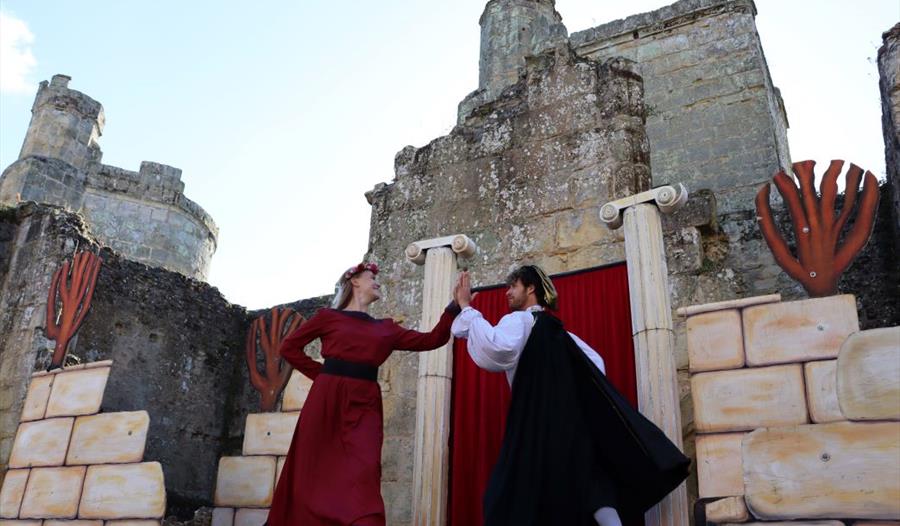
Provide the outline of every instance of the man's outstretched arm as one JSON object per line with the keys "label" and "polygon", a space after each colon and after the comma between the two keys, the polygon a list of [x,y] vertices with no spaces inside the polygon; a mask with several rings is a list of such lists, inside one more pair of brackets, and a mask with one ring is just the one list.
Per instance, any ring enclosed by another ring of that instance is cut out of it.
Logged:
{"label": "man's outstretched arm", "polygon": [[467,349],[474,362],[482,369],[495,372],[511,370],[515,367],[529,335],[533,319],[529,313],[515,312],[503,317],[496,327],[491,326],[483,317],[481,313],[469,305],[477,294],[472,294],[469,273],[464,271],[461,274],[453,292],[454,300],[462,307],[462,311],[452,323],[451,332],[456,338],[467,338]]}
{"label": "man's outstretched arm", "polygon": [[528,312],[514,312],[503,317],[496,327],[490,325],[483,317],[479,311],[471,307],[466,307],[457,317],[452,326],[451,331],[455,337],[468,339],[467,344],[468,353],[479,367],[486,370],[497,372],[512,369],[516,365],[527,340],[534,317]]}

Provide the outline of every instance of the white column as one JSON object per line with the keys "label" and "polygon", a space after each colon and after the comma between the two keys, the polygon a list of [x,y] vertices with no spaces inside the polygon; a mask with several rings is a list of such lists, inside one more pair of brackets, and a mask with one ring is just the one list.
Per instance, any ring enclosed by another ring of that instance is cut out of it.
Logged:
{"label": "white column", "polygon": [[[682,450],[683,446],[676,366],[674,356],[674,334],[667,280],[667,270],[659,210],[653,204],[639,204],[624,210],[625,246],[629,288],[639,405],[640,411],[664,431],[667,437]],[[646,526],[688,526],[688,504],[685,484],[684,483],[645,515]]]}
{"label": "white column", "polygon": [[[614,229],[624,224],[624,231],[639,407],[640,412],[662,429],[666,436],[681,449],[683,445],[677,374],[674,355],[674,336],[660,213],[671,213],[687,200],[687,191],[680,185],[658,188],[606,204],[601,209],[601,220]],[[688,504],[685,483],[682,484],[645,515],[646,526],[689,526]]]}
{"label": "white column", "polygon": [[[451,384],[453,365],[452,341],[438,349],[420,354],[417,384],[415,468],[414,473],[414,525],[440,525],[446,523],[446,500],[448,487],[450,411],[452,397]],[[436,324],[444,308],[451,298],[451,283],[456,270],[455,256],[449,246],[429,249],[426,255],[423,294],[422,330],[428,330]]]}
{"label": "white column", "polygon": [[[450,410],[452,398],[451,385],[453,369],[452,338],[444,347],[419,354],[417,392],[413,508],[413,524],[423,526],[444,526],[447,521],[447,498],[448,494]],[[413,243],[406,250],[407,259],[417,264],[424,264],[423,306],[421,330],[429,330],[436,325],[444,309],[451,299],[456,269],[456,256],[472,257],[477,249],[470,239],[462,235],[451,236]]]}

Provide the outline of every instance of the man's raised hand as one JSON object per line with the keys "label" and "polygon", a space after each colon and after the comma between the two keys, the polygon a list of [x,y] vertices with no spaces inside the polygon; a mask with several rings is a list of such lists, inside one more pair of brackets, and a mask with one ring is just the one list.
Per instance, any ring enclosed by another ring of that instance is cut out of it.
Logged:
{"label": "man's raised hand", "polygon": [[460,276],[456,287],[454,291],[454,296],[460,308],[464,308],[468,307],[477,295],[477,293],[473,294],[471,291],[471,285],[470,276],[467,271],[463,271]]}

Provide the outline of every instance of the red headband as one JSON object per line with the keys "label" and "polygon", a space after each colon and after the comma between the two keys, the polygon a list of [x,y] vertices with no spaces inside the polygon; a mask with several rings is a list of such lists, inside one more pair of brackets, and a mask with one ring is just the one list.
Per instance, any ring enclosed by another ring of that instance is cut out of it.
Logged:
{"label": "red headband", "polygon": [[345,272],[343,276],[344,280],[348,280],[355,275],[364,271],[367,270],[371,271],[374,275],[377,275],[379,271],[377,264],[373,263],[361,263],[353,267],[352,267]]}

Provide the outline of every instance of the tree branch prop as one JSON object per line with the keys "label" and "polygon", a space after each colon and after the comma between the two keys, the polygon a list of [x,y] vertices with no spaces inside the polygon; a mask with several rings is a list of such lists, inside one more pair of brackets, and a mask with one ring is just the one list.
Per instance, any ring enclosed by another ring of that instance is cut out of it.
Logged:
{"label": "tree branch prop", "polygon": [[[61,368],[64,362],[69,342],[80,327],[89,310],[97,278],[102,261],[100,257],[90,252],[79,252],[74,255],[72,262],[67,261],[54,273],[47,302],[46,321],[46,330],[48,338],[56,340],[56,344],[49,368]],[[57,311],[58,302],[60,306]]]}
{"label": "tree branch prop", "polygon": [[[264,412],[269,412],[274,410],[279,396],[285,387],[292,371],[292,367],[279,355],[278,350],[285,337],[294,331],[305,319],[291,308],[273,308],[270,313],[271,325],[267,326],[266,318],[264,314],[256,318],[252,323],[247,335],[246,356],[251,383],[261,394],[260,409]],[[257,367],[257,350],[260,346],[264,360],[264,372],[261,373]]]}
{"label": "tree branch prop", "polygon": [[837,179],[845,161],[832,160],[820,184],[821,197],[817,195],[814,183],[814,161],[809,160],[792,164],[799,183],[799,188],[783,170],[776,173],[773,180],[791,215],[796,241],[797,258],[792,254],[784,238],[775,224],[769,202],[771,183],[766,183],[759,191],[756,198],[757,219],[762,233],[777,263],[794,279],[801,283],[812,298],[836,294],[838,279],[865,246],[872,233],[879,200],[878,182],[871,172],[866,171],[855,222],[839,246],[841,233],[857,201],[863,170],[851,163],[845,175],[846,186],[845,197],[840,214],[836,214]]}

